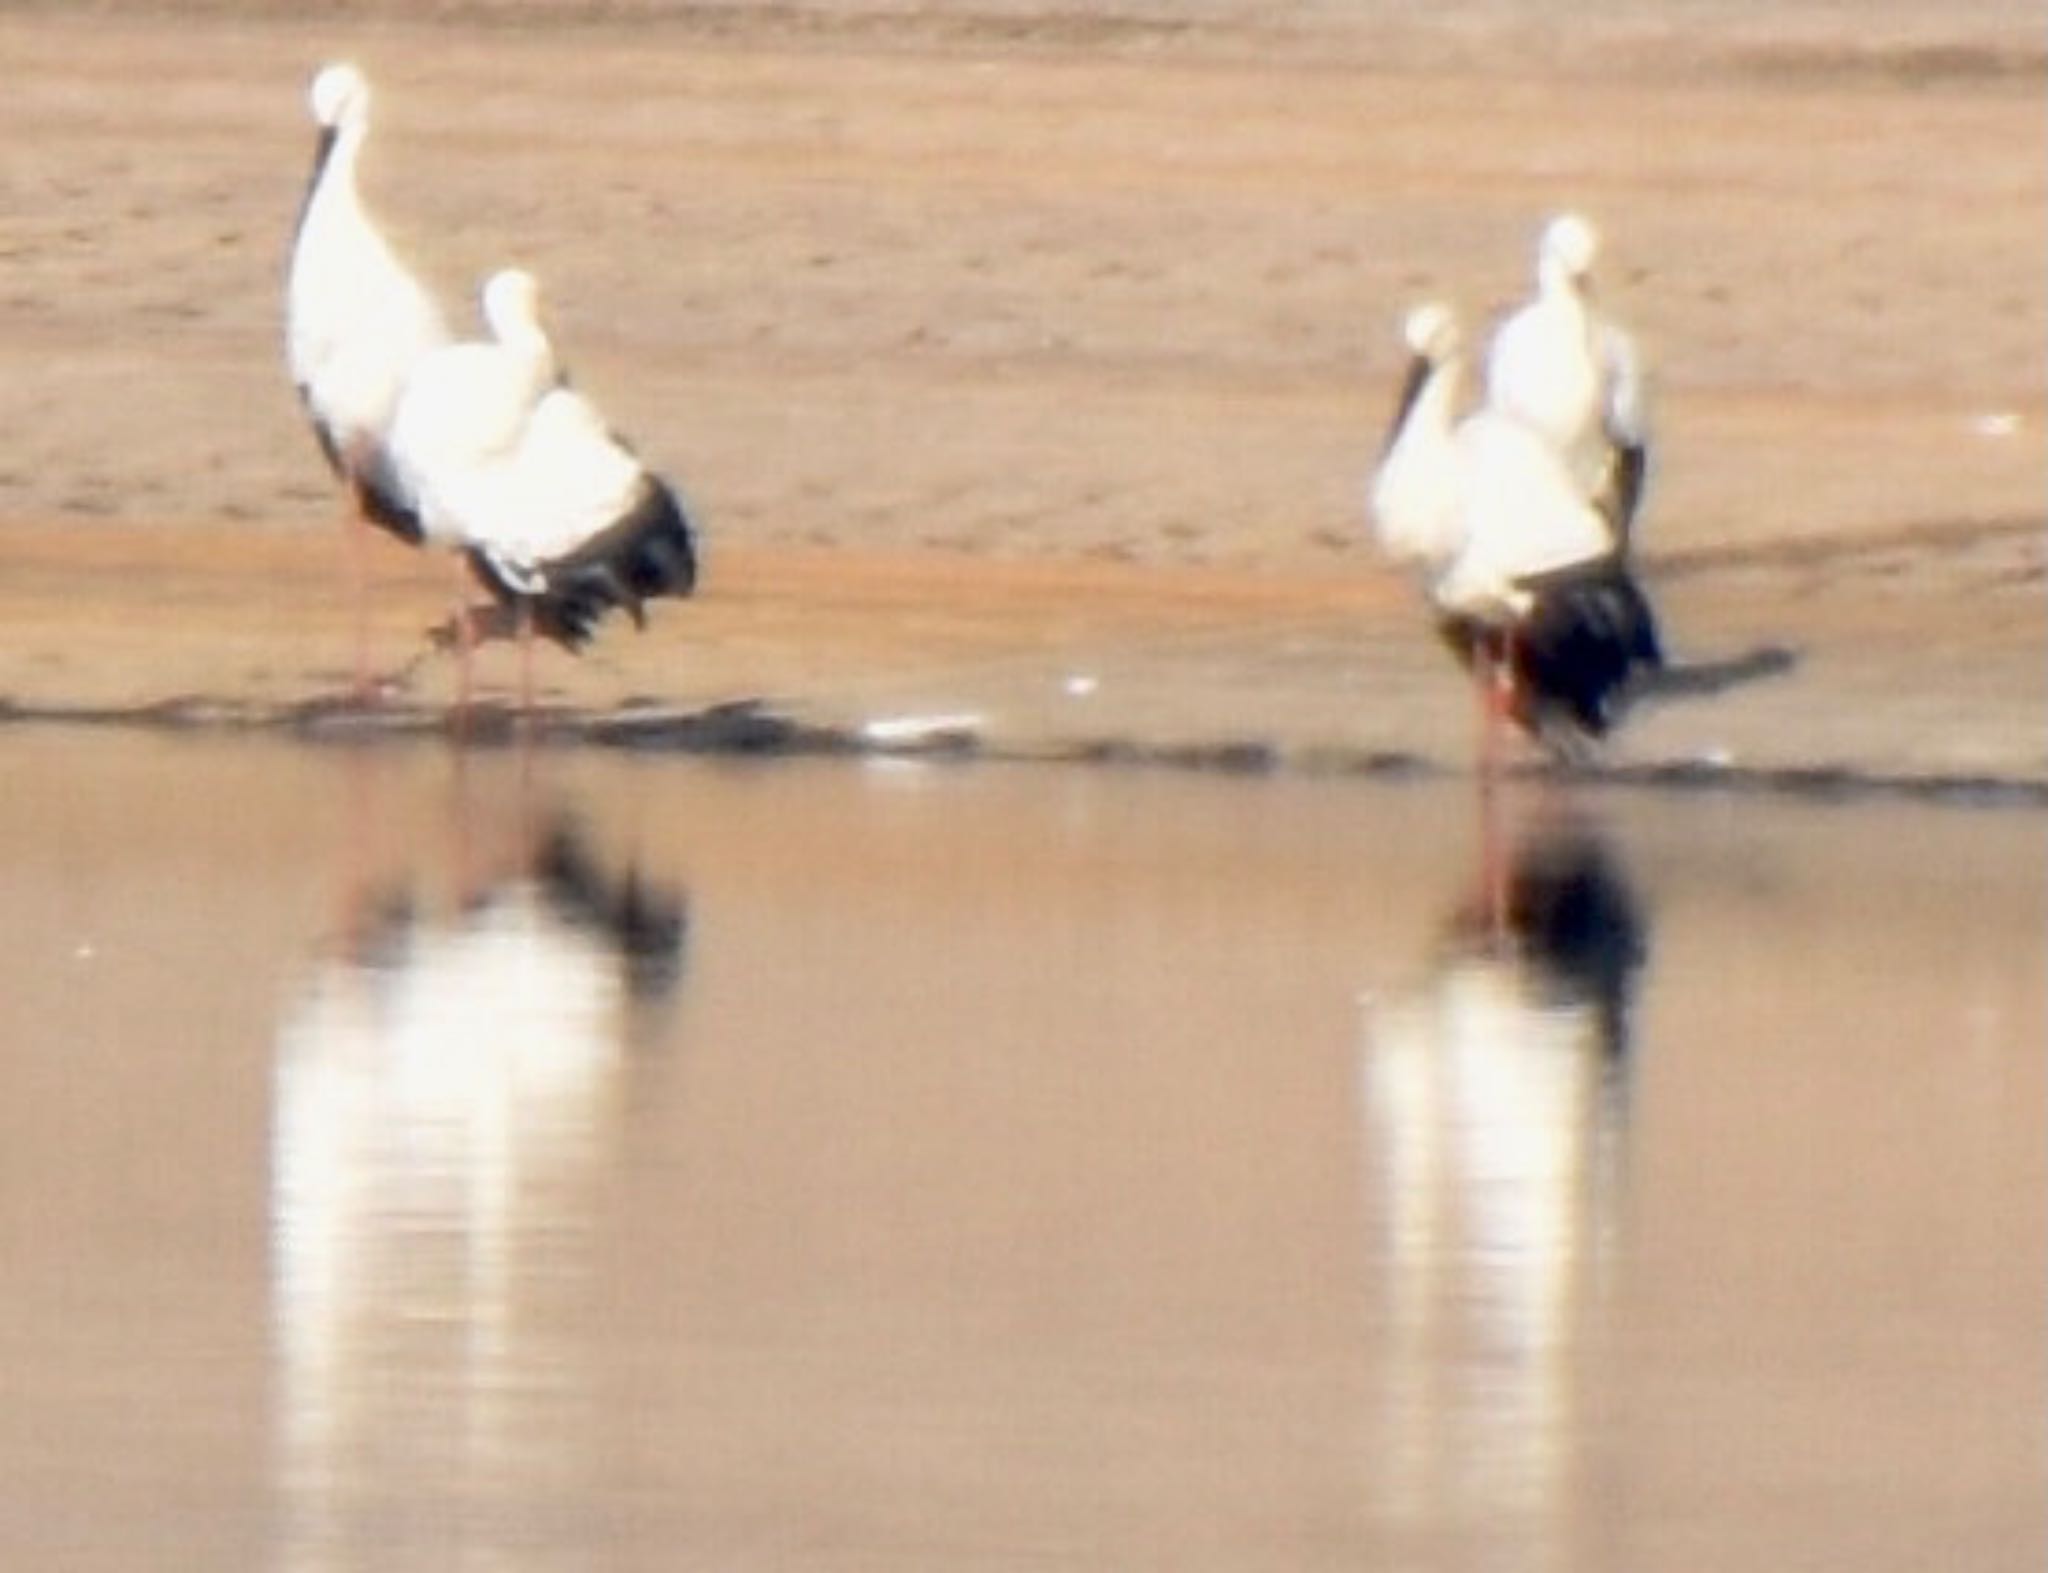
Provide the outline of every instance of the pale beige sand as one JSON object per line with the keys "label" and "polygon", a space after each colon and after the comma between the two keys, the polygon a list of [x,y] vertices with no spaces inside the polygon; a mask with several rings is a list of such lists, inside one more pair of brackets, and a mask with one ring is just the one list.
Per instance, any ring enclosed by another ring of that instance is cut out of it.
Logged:
{"label": "pale beige sand", "polygon": [[[751,697],[835,726],[904,710],[973,713],[998,747],[1249,743],[1289,758],[1466,755],[1469,707],[1405,586],[1374,561],[1357,508],[1399,363],[1394,321],[1419,294],[1449,294],[1481,318],[1519,292],[1534,224],[1567,201],[1598,215],[1611,236],[1610,298],[1655,355],[1662,437],[1645,564],[1681,656],[1714,661],[1773,643],[1801,654],[1787,675],[1642,714],[1616,749],[1624,763],[1700,759],[1898,775],[2048,780],[2040,539],[2048,178],[2037,135],[2043,60],[2028,6],[1612,5],[1568,35],[1536,27],[1528,7],[1463,3],[1406,23],[1371,6],[609,7],[599,24],[580,6],[353,7],[324,24],[259,5],[0,10],[9,213],[0,294],[0,694],[26,707],[121,708],[184,695],[254,712],[328,694],[349,659],[332,496],[279,365],[281,263],[310,145],[302,85],[319,59],[353,54],[380,86],[371,199],[451,303],[505,260],[537,269],[578,376],[651,457],[680,476],[711,525],[705,594],[637,639],[620,627],[583,664],[543,657],[546,698],[591,711],[635,697],[686,708]],[[377,659],[398,666],[444,607],[444,568],[381,549]],[[438,706],[448,674],[431,666],[412,697]],[[486,680],[502,690],[517,668],[493,650]]]}

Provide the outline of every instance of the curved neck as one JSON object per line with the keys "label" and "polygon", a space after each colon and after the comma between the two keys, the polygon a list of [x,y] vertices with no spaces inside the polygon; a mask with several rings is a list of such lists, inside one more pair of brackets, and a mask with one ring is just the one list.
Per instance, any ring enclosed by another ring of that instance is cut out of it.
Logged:
{"label": "curved neck", "polygon": [[1413,419],[1439,428],[1448,433],[1453,423],[1453,405],[1462,381],[1463,367],[1461,358],[1454,354],[1436,363],[1420,393]]}
{"label": "curved neck", "polygon": [[1588,285],[1583,277],[1574,273],[1561,263],[1546,259],[1539,265],[1537,282],[1538,292],[1545,300],[1583,310],[1587,304]]}
{"label": "curved neck", "polygon": [[312,219],[317,208],[324,210],[340,204],[360,213],[360,199],[357,186],[357,167],[368,124],[359,120],[342,126],[321,128],[295,228],[301,233]]}
{"label": "curved neck", "polygon": [[489,324],[498,347],[517,360],[522,373],[522,390],[529,401],[535,400],[561,377],[551,339],[533,316],[522,310],[499,309],[489,313]]}
{"label": "curved neck", "polygon": [[1419,354],[1411,360],[1382,449],[1383,455],[1393,449],[1411,431],[1433,430],[1448,438],[1452,424],[1453,407],[1460,378],[1459,357],[1452,355],[1438,361]]}

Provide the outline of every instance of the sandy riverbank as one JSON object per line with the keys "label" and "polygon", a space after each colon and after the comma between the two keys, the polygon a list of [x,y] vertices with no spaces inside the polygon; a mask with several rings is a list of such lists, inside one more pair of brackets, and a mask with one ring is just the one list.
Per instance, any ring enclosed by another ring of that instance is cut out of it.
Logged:
{"label": "sandy riverbank", "polygon": [[[681,475],[712,525],[704,598],[540,673],[549,704],[580,716],[687,711],[747,700],[825,728],[907,713],[969,715],[1006,752],[1233,751],[1286,760],[1462,759],[1471,727],[1460,686],[1363,540],[1356,502],[1399,359],[1391,328],[1408,300],[1444,293],[1482,316],[1519,290],[1534,222],[1567,201],[1601,216],[1612,237],[1611,298],[1656,355],[1662,439],[1646,566],[1682,657],[1711,664],[1782,646],[1796,659],[1773,677],[1646,710],[1615,751],[1630,769],[1719,761],[1755,769],[2048,784],[2040,328],[2048,313],[2048,174],[2037,139],[2042,60],[2023,7],[1875,8],[1614,4],[1566,40],[1539,33],[1515,5],[1462,4],[1407,23],[1359,8],[1148,7],[613,6],[600,24],[576,6],[352,7],[319,24],[223,3],[173,21],[158,6],[0,7],[0,45],[17,68],[5,121],[10,214],[0,307],[0,695],[21,711],[93,713],[197,701],[190,713],[280,718],[329,693],[348,660],[332,496],[278,365],[280,264],[310,141],[300,91],[314,62],[351,53],[381,87],[371,198],[451,301],[502,260],[538,269],[580,379],[651,456]],[[445,572],[393,548],[378,553],[377,658],[397,667],[444,608]],[[429,663],[406,701],[434,713],[448,674]]]}

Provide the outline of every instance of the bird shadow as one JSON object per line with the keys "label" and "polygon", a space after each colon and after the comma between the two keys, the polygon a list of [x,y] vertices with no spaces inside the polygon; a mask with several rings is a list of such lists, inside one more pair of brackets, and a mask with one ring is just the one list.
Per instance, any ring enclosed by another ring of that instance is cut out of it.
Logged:
{"label": "bird shadow", "polygon": [[1769,643],[1730,657],[1693,661],[1674,661],[1642,679],[1640,693],[1660,699],[1706,697],[1758,682],[1788,675],[1801,663],[1801,652],[1789,647]]}

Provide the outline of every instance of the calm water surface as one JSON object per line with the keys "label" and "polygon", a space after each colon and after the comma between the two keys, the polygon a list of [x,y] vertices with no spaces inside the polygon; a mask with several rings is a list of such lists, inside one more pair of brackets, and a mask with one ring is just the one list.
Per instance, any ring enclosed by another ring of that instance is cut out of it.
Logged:
{"label": "calm water surface", "polygon": [[0,1567],[357,1569],[796,1568],[2033,1569],[2048,1530],[2043,820],[2026,814],[1521,791],[1506,802],[1494,880],[1467,790],[1081,770],[737,763],[245,745],[53,732],[9,735],[0,918]]}

